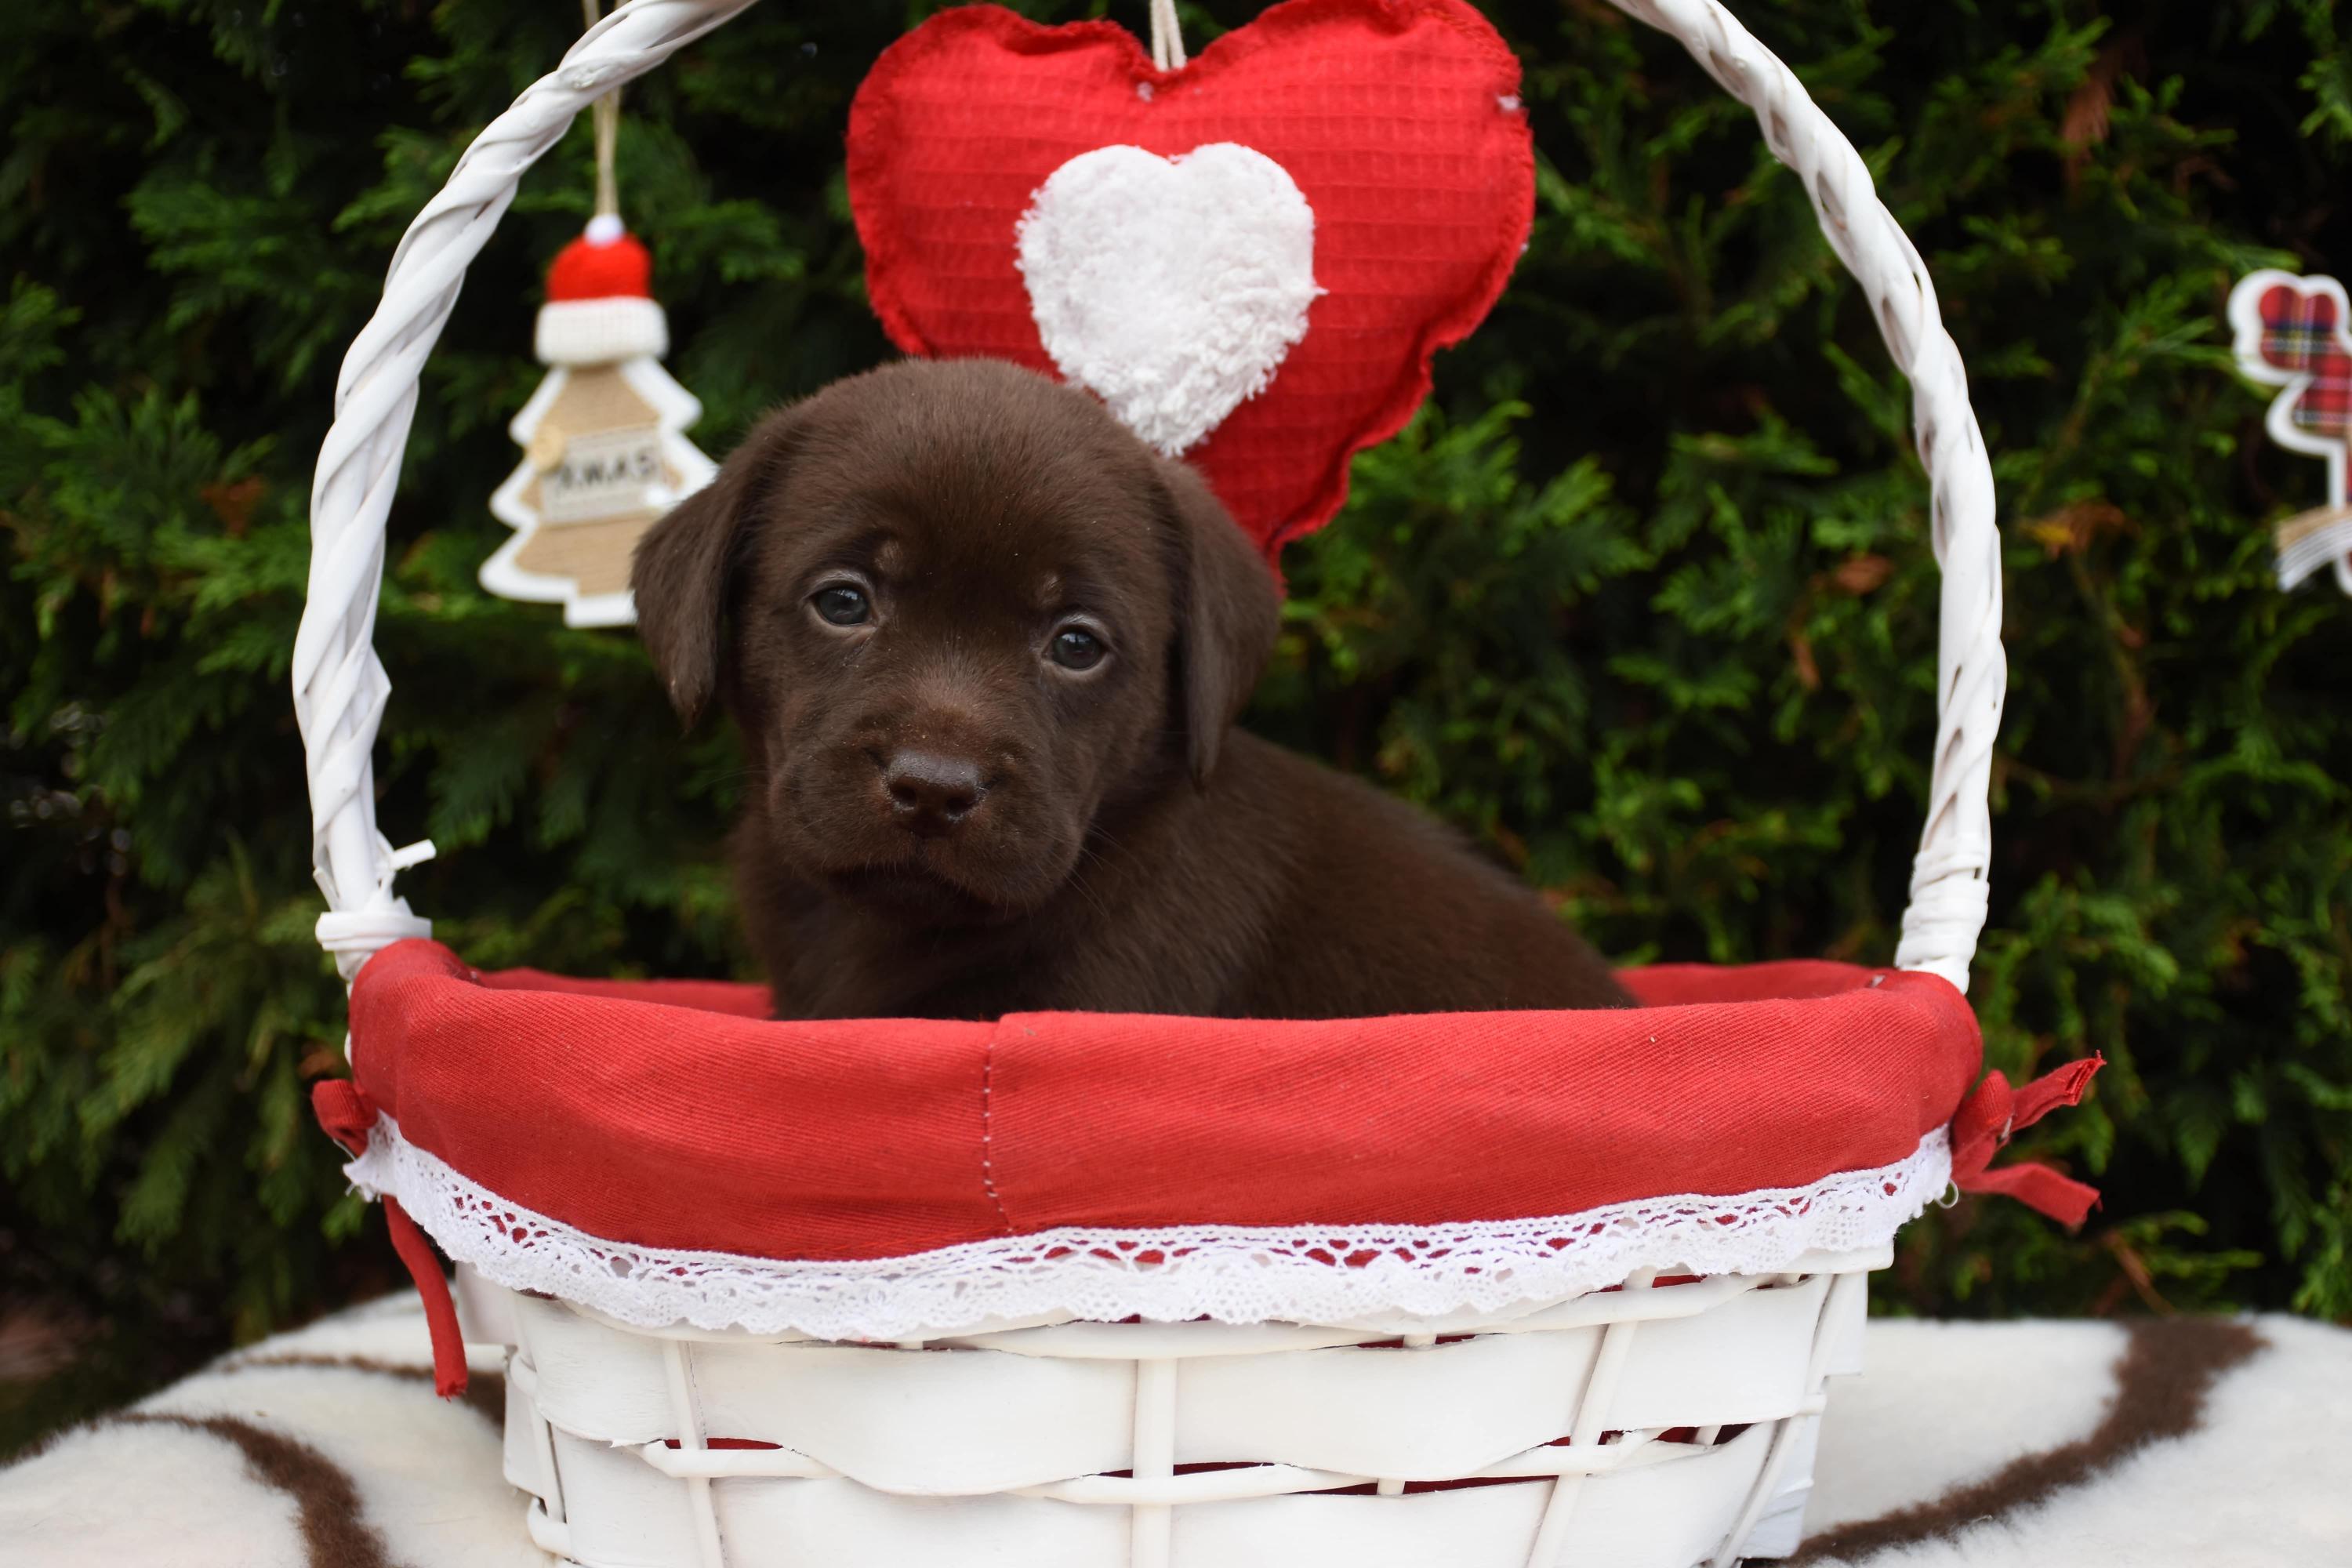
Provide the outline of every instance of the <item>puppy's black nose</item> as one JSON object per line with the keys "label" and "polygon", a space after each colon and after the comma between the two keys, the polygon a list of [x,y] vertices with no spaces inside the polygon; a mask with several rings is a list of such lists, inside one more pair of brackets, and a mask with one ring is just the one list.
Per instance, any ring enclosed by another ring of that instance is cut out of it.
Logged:
{"label": "puppy's black nose", "polygon": [[882,780],[897,822],[921,836],[946,834],[972,811],[987,792],[978,765],[969,761],[920,751],[903,751],[886,763]]}

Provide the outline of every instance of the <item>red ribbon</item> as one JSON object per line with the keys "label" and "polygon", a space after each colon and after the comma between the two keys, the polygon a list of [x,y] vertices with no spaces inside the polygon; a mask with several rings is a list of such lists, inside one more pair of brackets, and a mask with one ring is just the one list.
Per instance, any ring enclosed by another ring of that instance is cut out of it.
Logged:
{"label": "red ribbon", "polygon": [[2105,1065],[2101,1056],[2068,1064],[2014,1090],[2002,1072],[1990,1071],[1961,1107],[1950,1125],[1953,1182],[1962,1192],[2005,1194],[2066,1226],[2079,1226],[2100,1199],[2096,1190],[2037,1162],[2019,1162],[1992,1170],[1990,1161],[2016,1131],[2031,1126],[2053,1109],[2078,1104],[2095,1074]]}
{"label": "red ribbon", "polygon": [[[423,1302],[431,1344],[436,1394],[454,1399],[467,1390],[468,1376],[462,1339],[447,1281],[427,1238],[393,1195],[385,1194],[382,1201],[393,1246],[410,1275]],[[351,1079],[324,1079],[314,1085],[311,1102],[318,1122],[329,1135],[355,1156],[363,1152],[379,1111],[370,1098]]]}

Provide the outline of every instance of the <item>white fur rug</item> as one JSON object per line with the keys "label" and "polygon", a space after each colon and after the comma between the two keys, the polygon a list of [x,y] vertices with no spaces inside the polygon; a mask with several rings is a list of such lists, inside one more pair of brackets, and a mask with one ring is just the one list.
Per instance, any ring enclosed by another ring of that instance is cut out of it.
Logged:
{"label": "white fur rug", "polygon": [[[1874,1321],[1866,1375],[1832,1384],[1801,1563],[1892,1568],[2311,1568],[2352,1563],[2352,1332],[2291,1318],[1972,1325]],[[524,1537],[520,1498],[500,1480],[496,1363],[478,1362],[474,1395],[447,1404],[432,1396],[422,1318],[412,1296],[393,1297],[236,1353],[119,1415],[67,1434],[0,1476],[0,1562],[12,1568],[550,1568]]]}

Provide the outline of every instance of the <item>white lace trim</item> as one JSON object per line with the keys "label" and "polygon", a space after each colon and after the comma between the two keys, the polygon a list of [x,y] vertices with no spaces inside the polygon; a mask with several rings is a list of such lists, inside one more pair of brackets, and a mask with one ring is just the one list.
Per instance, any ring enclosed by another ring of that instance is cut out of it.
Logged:
{"label": "white lace trim", "polygon": [[509,1289],[546,1292],[642,1328],[692,1327],[839,1340],[904,1341],[1040,1320],[1283,1321],[1339,1326],[1389,1326],[1399,1317],[1513,1316],[1622,1282],[1636,1268],[1708,1275],[1781,1272],[1808,1250],[1850,1251],[1880,1247],[1946,1187],[1950,1163],[1944,1130],[1931,1131],[1909,1157],[1881,1168],[1833,1174],[1803,1187],[1635,1200],[1558,1217],[1428,1226],[1179,1226],[1132,1231],[1069,1227],[867,1261],[779,1260],[719,1252],[650,1248],[604,1240],[506,1201],[404,1140],[388,1116],[375,1123],[366,1152],[344,1168],[355,1187],[372,1198],[389,1194],[454,1258]]}

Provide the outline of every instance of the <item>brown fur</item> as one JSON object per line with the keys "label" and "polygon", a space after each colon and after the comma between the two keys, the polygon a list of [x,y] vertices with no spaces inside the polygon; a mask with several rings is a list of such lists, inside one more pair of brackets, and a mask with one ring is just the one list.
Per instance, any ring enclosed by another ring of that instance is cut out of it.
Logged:
{"label": "brown fur", "polygon": [[[1462,1009],[1626,1005],[1603,961],[1520,884],[1447,828],[1369,787],[1232,729],[1277,634],[1278,590],[1253,547],[1190,468],[1158,458],[1086,395],[1005,364],[904,363],[843,382],[763,421],[706,487],[650,531],[634,574],[642,635],[675,703],[690,721],[716,696],[740,723],[751,781],[734,847],[743,918],[789,1016],[981,1017],[1037,1008],[1308,1018]],[[1048,658],[1059,631],[1076,623],[1110,649],[1099,668],[1074,672]],[[815,595],[845,583],[866,594],[872,619],[852,627],[826,623]]]}
{"label": "brown fur", "polygon": [[1855,1521],[1808,1541],[1789,1566],[1846,1560],[1952,1536],[1980,1521],[2022,1512],[2104,1473],[2147,1446],[2184,1436],[2203,1424],[2207,1401],[2215,1384],[2262,1349],[2263,1341],[2252,1327],[2229,1319],[2190,1318],[2134,1320],[2126,1326],[2129,1337],[2116,1369],[2116,1395],[2101,1423],[2084,1438],[2021,1458],[1982,1480],[1873,1520]]}
{"label": "brown fur", "polygon": [[[224,1374],[259,1369],[296,1369],[351,1371],[432,1386],[436,1374],[429,1363],[410,1364],[359,1355],[285,1352],[264,1354],[237,1356],[215,1367]],[[505,1388],[503,1373],[469,1370],[466,1389],[455,1397],[492,1425],[502,1427],[505,1417]]]}
{"label": "brown fur", "polygon": [[364,1517],[356,1483],[351,1473],[310,1445],[232,1415],[200,1417],[174,1414],[132,1412],[110,1418],[120,1424],[176,1426],[214,1436],[237,1448],[255,1480],[290,1495],[296,1504],[298,1525],[309,1562],[316,1568],[389,1568],[390,1561],[384,1540]]}

